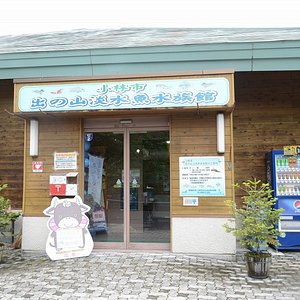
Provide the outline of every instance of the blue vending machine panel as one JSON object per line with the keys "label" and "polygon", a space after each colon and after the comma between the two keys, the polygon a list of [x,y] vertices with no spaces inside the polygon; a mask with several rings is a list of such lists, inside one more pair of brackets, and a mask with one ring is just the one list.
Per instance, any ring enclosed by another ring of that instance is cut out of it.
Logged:
{"label": "blue vending machine panel", "polygon": [[282,208],[284,209],[284,213],[282,214],[289,216],[295,216],[300,217],[300,196],[294,199],[286,198],[281,198],[277,200],[278,204],[278,208]]}
{"label": "blue vending machine panel", "polygon": [[267,177],[270,184],[274,191],[274,195],[277,199],[275,207],[284,209],[278,226],[281,231],[285,232],[286,236],[283,238],[279,238],[281,245],[277,248],[280,250],[300,250],[300,155],[285,156],[282,150],[275,150],[267,154],[266,158],[267,172]]}

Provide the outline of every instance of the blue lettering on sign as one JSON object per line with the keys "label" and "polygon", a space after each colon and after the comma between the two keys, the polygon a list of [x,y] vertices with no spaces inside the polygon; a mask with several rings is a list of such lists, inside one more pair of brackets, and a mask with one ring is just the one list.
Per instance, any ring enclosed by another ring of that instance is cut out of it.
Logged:
{"label": "blue lettering on sign", "polygon": [[123,93],[130,90],[130,87],[126,84],[122,83],[120,84],[115,85],[112,89],[111,87],[110,91],[111,91],[119,93]]}
{"label": "blue lettering on sign", "polygon": [[130,89],[133,91],[138,92],[144,91],[147,85],[148,84],[136,83],[132,85],[130,85]]}
{"label": "blue lettering on sign", "polygon": [[101,95],[97,96],[93,95],[89,100],[89,104],[91,107],[104,106],[108,106],[109,104],[109,102],[106,95]]}
{"label": "blue lettering on sign", "polygon": [[47,99],[39,97],[37,98],[32,99],[30,108],[33,109],[45,109],[47,106]]}
{"label": "blue lettering on sign", "polygon": [[151,98],[153,99],[155,103],[159,104],[159,105],[164,103],[167,102],[171,102],[172,96],[170,94],[162,92],[162,93],[159,94]]}
{"label": "blue lettering on sign", "polygon": [[110,98],[111,102],[111,104],[113,104],[117,106],[119,106],[126,103],[126,104],[130,103],[130,102],[127,95],[122,95],[124,96],[118,95],[115,97]]}
{"label": "blue lettering on sign", "polygon": [[206,92],[200,91],[196,96],[197,102],[214,102],[216,99],[216,97],[218,93],[215,91],[204,91]]}
{"label": "blue lettering on sign", "polygon": [[140,94],[135,95],[133,100],[132,103],[134,105],[145,105],[150,104],[151,100],[150,102],[149,96],[148,94],[142,93]]}
{"label": "blue lettering on sign", "polygon": [[80,96],[78,96],[74,99],[70,100],[70,104],[69,102],[70,107],[82,107],[87,106],[88,102],[88,101]]}
{"label": "blue lettering on sign", "polygon": [[95,91],[98,93],[106,93],[110,90],[108,90],[108,85],[107,84],[103,84],[100,88]]}
{"label": "blue lettering on sign", "polygon": [[193,97],[193,93],[191,92],[181,92],[177,94],[176,94],[173,99],[173,102],[176,103],[193,103],[194,101]]}
{"label": "blue lettering on sign", "polygon": [[[108,99],[107,95],[92,95],[88,100],[79,96],[75,98],[70,100],[64,97],[57,97],[52,99],[48,101],[50,107],[54,107],[59,108],[68,106],[69,107],[84,107],[88,106],[93,107],[102,107],[115,105],[116,106],[121,106],[125,104],[129,104],[133,106],[140,106],[147,105],[151,104],[151,102],[161,106],[166,103],[191,104],[195,102],[195,99],[198,103],[203,102],[207,103],[215,101],[216,97],[218,93],[215,91],[207,91],[205,92],[201,91],[194,96],[192,92],[187,91],[183,92],[179,92],[175,95],[163,92],[157,95],[151,97],[146,93],[139,93],[135,95],[130,100],[128,95],[119,94],[114,97]],[[33,99],[31,103],[31,109],[45,109],[47,106],[47,98],[38,97]],[[102,88],[102,92],[106,91],[107,86],[103,85]],[[128,88],[122,85],[117,88],[122,89]],[[142,89],[144,87],[134,87]]]}
{"label": "blue lettering on sign", "polygon": [[49,106],[52,107],[60,108],[66,106],[68,103],[68,99],[63,97],[60,97],[52,99],[49,101]]}

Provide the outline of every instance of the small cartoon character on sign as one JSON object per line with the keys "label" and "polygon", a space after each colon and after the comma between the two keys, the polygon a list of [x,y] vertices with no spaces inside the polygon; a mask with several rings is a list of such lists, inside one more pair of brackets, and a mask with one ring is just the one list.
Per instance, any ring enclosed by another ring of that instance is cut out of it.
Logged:
{"label": "small cartoon character on sign", "polygon": [[50,232],[49,233],[46,245],[46,251],[49,257],[53,260],[85,256],[88,256],[91,252],[93,248],[93,240],[87,228],[89,223],[89,218],[84,214],[89,211],[90,207],[82,202],[81,197],[77,195],[73,198],[68,198],[60,199],[57,197],[53,197],[51,204],[48,208],[44,210],[44,214],[50,217],[47,224]]}

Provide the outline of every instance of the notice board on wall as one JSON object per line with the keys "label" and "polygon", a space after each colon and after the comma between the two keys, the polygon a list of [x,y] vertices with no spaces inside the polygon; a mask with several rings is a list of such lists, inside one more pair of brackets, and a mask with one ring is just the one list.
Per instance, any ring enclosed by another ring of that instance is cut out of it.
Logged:
{"label": "notice board on wall", "polygon": [[197,157],[192,156],[192,157],[179,157],[180,181],[180,196],[225,196],[225,165],[223,156],[205,156]]}

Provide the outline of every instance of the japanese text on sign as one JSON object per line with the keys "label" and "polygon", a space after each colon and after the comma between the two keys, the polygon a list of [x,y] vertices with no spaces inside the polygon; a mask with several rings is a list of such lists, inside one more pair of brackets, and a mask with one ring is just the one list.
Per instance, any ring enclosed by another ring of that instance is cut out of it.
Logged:
{"label": "japanese text on sign", "polygon": [[62,152],[64,153],[55,152],[54,155],[54,170],[64,170],[69,169],[76,170],[77,168],[77,152]]}
{"label": "japanese text on sign", "polygon": [[225,174],[224,157],[207,157],[180,157],[180,196],[225,196]]}
{"label": "japanese text on sign", "polygon": [[137,81],[119,82],[91,83],[31,86],[25,86],[20,89],[18,106],[20,111],[26,112],[41,111],[63,111],[86,110],[113,109],[173,107],[221,106],[225,105],[230,101],[229,82],[226,78],[221,77],[219,78],[197,78],[162,80]]}

